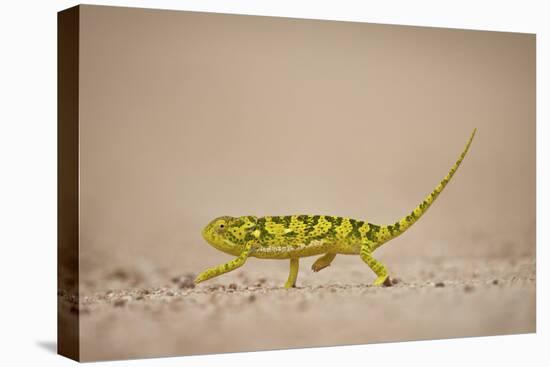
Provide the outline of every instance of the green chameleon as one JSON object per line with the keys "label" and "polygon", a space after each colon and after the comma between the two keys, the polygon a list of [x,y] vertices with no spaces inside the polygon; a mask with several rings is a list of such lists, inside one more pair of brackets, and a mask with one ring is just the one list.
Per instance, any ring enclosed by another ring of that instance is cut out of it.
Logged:
{"label": "green chameleon", "polygon": [[402,234],[416,222],[428,209],[452,178],[467,153],[476,132],[474,129],[461,155],[447,175],[431,193],[409,214],[393,224],[387,225],[377,225],[364,221],[343,217],[324,215],[298,215],[258,217],[252,216],[231,217],[225,216],[214,219],[203,229],[202,234],[206,241],[215,248],[236,257],[232,261],[203,271],[195,280],[196,284],[241,267],[249,257],[264,259],[290,259],[290,272],[284,288],[295,287],[301,257],[323,255],[313,263],[312,270],[316,272],[329,266],[337,254],[358,255],[372,270],[377,276],[374,286],[390,286],[391,282],[386,267],[373,257],[373,252],[386,242]]}

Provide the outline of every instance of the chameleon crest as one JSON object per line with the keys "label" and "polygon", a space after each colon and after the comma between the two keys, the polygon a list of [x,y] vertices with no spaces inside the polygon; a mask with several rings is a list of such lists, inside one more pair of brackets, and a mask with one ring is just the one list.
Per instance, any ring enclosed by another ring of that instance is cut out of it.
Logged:
{"label": "chameleon crest", "polygon": [[449,182],[462,162],[469,149],[476,132],[475,128],[462,153],[449,172],[432,192],[415,208],[407,215],[390,225],[378,225],[366,221],[330,215],[297,215],[257,217],[251,216],[230,217],[226,216],[219,217],[210,222],[202,231],[203,238],[214,248],[237,257],[227,263],[205,270],[195,280],[196,284],[238,268],[250,257],[265,259],[290,259],[290,272],[284,287],[289,288],[295,286],[299,267],[299,258],[320,255],[311,268],[316,272],[329,266],[337,254],[358,255],[371,269],[377,276],[374,285],[392,285],[386,267],[372,256],[373,252],[383,244],[405,232],[409,228],[425,213]]}

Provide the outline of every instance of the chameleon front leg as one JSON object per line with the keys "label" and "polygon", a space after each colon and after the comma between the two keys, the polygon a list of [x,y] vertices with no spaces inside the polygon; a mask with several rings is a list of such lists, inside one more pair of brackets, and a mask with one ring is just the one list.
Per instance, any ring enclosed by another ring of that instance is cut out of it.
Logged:
{"label": "chameleon front leg", "polygon": [[235,259],[224,264],[214,267],[208,269],[199,274],[194,281],[195,284],[202,282],[225,273],[229,272],[238,268],[242,266],[246,261],[250,254],[252,249],[253,243],[248,243],[243,252]]}
{"label": "chameleon front leg", "polygon": [[362,245],[360,252],[360,256],[363,261],[372,269],[377,276],[377,278],[373,284],[375,286],[391,286],[391,282],[387,270],[383,264],[377,260],[372,256],[372,251],[368,245]]}
{"label": "chameleon front leg", "polygon": [[329,266],[334,259],[336,255],[335,253],[328,253],[319,258],[312,264],[311,269],[315,272],[317,272]]}
{"label": "chameleon front leg", "polygon": [[299,258],[291,258],[290,261],[290,270],[288,278],[284,286],[284,288],[291,288],[295,287],[296,282],[298,274],[299,266]]}

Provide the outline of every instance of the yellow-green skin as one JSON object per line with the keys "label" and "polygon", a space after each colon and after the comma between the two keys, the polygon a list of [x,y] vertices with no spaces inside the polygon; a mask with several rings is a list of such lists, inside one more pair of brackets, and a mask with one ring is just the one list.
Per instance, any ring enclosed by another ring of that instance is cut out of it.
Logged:
{"label": "yellow-green skin", "polygon": [[405,232],[409,228],[424,214],[449,182],[465,157],[476,132],[474,129],[461,155],[447,175],[431,193],[408,215],[391,225],[377,225],[365,221],[342,217],[325,215],[298,215],[258,217],[252,216],[231,217],[225,216],[214,219],[203,230],[202,234],[206,241],[217,249],[237,257],[230,262],[205,270],[195,280],[195,284],[233,270],[243,265],[249,256],[263,259],[290,259],[290,273],[284,288],[295,287],[299,265],[299,258],[324,254],[312,264],[312,270],[316,272],[330,265],[337,254],[358,255],[377,275],[374,285],[392,285],[385,267],[371,255],[381,245]]}

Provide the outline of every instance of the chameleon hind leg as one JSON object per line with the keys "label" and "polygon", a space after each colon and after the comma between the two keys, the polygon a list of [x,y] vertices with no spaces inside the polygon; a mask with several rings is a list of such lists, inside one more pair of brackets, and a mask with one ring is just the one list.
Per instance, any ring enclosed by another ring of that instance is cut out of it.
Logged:
{"label": "chameleon hind leg", "polygon": [[317,272],[331,265],[331,263],[337,255],[334,253],[328,253],[319,258],[312,264],[311,269],[315,272]]}
{"label": "chameleon hind leg", "polygon": [[377,275],[377,279],[373,283],[374,286],[391,286],[391,282],[387,270],[383,264],[377,260],[372,256],[372,251],[368,245],[362,245],[360,252],[360,257],[371,269]]}
{"label": "chameleon hind leg", "polygon": [[233,260],[221,265],[210,268],[204,271],[198,275],[194,282],[196,284],[231,271],[236,269],[242,266],[246,261],[250,253],[252,248],[252,244],[248,244],[245,249],[238,257]]}
{"label": "chameleon hind leg", "polygon": [[295,287],[298,274],[299,266],[299,258],[291,258],[290,261],[290,269],[288,278],[285,284],[284,283],[284,288],[290,288]]}

